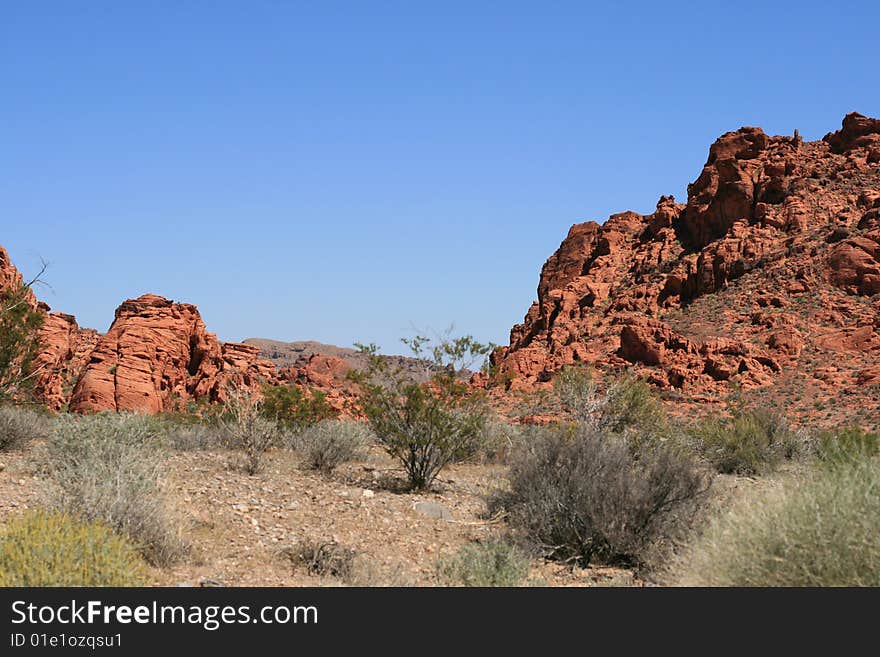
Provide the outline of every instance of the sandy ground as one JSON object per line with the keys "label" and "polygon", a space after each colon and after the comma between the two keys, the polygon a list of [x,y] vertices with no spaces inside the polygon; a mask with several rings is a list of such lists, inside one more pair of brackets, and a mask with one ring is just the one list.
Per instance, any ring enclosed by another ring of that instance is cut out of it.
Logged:
{"label": "sandy ground", "polygon": [[[171,507],[180,518],[185,536],[192,547],[188,556],[174,567],[150,570],[154,585],[293,586],[436,586],[435,562],[472,541],[503,535],[503,522],[486,517],[484,496],[503,481],[504,467],[496,465],[455,465],[442,472],[433,492],[418,494],[399,492],[402,472],[378,449],[361,462],[344,465],[330,475],[305,470],[294,453],[278,449],[268,455],[263,473],[248,476],[236,464],[237,454],[223,451],[171,452],[166,459],[166,489]],[[35,471],[32,451],[0,453],[0,524],[22,510],[39,505],[46,484]],[[549,586],[641,585],[631,572],[613,568],[573,568],[534,559],[528,583]],[[354,572],[349,578],[310,575],[304,566],[292,562],[285,549],[305,540],[332,542],[356,552]]]}

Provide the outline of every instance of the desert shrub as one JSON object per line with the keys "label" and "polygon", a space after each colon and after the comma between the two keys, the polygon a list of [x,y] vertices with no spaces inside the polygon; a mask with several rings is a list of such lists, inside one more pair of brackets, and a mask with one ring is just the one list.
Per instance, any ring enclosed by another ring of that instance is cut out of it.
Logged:
{"label": "desert shrub", "polygon": [[647,565],[653,549],[661,542],[676,538],[686,525],[708,486],[706,478],[693,461],[679,451],[662,444],[653,445],[635,455],[625,440],[612,434],[603,434],[590,427],[581,426],[575,430],[546,429],[535,432],[512,460],[509,473],[509,489],[497,492],[489,500],[490,512],[506,512],[513,533],[540,550],[546,557],[585,565],[593,560],[628,565]]}
{"label": "desert shrub", "polygon": [[783,416],[771,411],[759,409],[755,410],[735,410],[730,418],[713,417],[705,420],[691,428],[691,433],[703,455],[719,473],[750,475],[759,474],[773,469],[781,459],[793,453],[794,436]]}
{"label": "desert shrub", "polygon": [[489,346],[480,344],[468,336],[453,340],[443,339],[429,348],[430,340],[422,337],[404,341],[417,357],[424,358],[431,354],[425,371],[431,374],[426,384],[414,381],[411,375],[401,369],[392,369],[389,360],[379,355],[375,345],[358,347],[369,357],[369,368],[352,375],[362,388],[361,406],[380,444],[390,456],[401,463],[406,473],[410,487],[418,490],[430,487],[441,470],[452,462],[472,457],[484,424],[487,410],[482,396],[474,392],[461,377],[462,362],[488,354]]}
{"label": "desert shrub", "polygon": [[325,420],[304,430],[296,441],[298,448],[304,453],[306,464],[312,469],[330,472],[341,464],[355,460],[362,456],[372,437],[372,433],[365,423],[348,420]]}
{"label": "desert shrub", "polygon": [[45,436],[51,421],[46,415],[23,407],[4,405],[0,407],[0,451],[22,447],[31,441]]}
{"label": "desert shrub", "polygon": [[20,398],[28,393],[34,382],[36,372],[35,361],[41,347],[39,332],[44,320],[44,314],[34,306],[30,286],[36,279],[29,284],[12,285],[0,291],[0,400],[8,398]]}
{"label": "desert shrub", "polygon": [[647,383],[629,374],[602,386],[596,380],[594,370],[583,366],[570,366],[563,369],[553,380],[554,390],[563,407],[577,423],[605,433],[613,433],[625,438],[635,452],[654,442],[678,441],[680,433],[669,419],[661,403]]}
{"label": "desert shrub", "polygon": [[582,423],[596,423],[607,403],[607,397],[598,384],[594,370],[585,366],[566,366],[553,379],[553,390],[564,408],[572,417],[576,421]]}
{"label": "desert shrub", "polygon": [[138,415],[113,413],[81,417],[63,416],[58,419],[48,437],[46,467],[52,484],[50,501],[56,509],[86,521],[98,521],[129,537],[148,561],[155,565],[167,565],[178,559],[186,550],[179,528],[168,508],[161,489],[162,462],[158,444],[161,439],[161,424],[154,419]]}
{"label": "desert shrub", "polygon": [[165,444],[172,449],[183,451],[205,450],[221,448],[230,445],[230,438],[222,427],[207,423],[170,423],[167,427],[165,434]]}
{"label": "desert shrub", "polygon": [[835,465],[872,457],[877,455],[880,450],[880,437],[876,434],[865,431],[859,427],[855,426],[831,431],[823,431],[818,434],[816,451],[819,459],[826,463]]}
{"label": "desert shrub", "polygon": [[715,519],[684,553],[673,569],[672,581],[679,584],[702,586],[880,586],[880,466],[875,459],[862,459],[837,468],[820,468],[806,476],[788,479],[775,491],[756,490]]}
{"label": "desert shrub", "polygon": [[660,438],[669,433],[669,420],[662,405],[646,382],[628,374],[608,386],[607,401],[601,412],[601,428],[616,433],[623,433],[630,429],[642,434],[649,433]]}
{"label": "desert shrub", "polygon": [[231,388],[227,394],[223,412],[220,417],[220,424],[226,436],[229,448],[240,450],[243,454],[243,468],[250,476],[262,471],[265,453],[275,444],[279,437],[278,428],[274,421],[268,420],[263,410],[263,400],[245,391]]}
{"label": "desert shrub", "polygon": [[143,562],[132,544],[100,523],[79,521],[66,515],[41,511],[31,511],[11,521],[0,537],[0,586],[44,587],[49,586],[143,586],[146,582]]}
{"label": "desert shrub", "polygon": [[451,586],[482,587],[510,587],[520,585],[529,573],[529,559],[520,549],[507,543],[495,541],[485,543],[476,543],[464,546],[453,555],[439,559],[435,566],[438,579],[443,584]]}
{"label": "desert shrub", "polygon": [[277,423],[286,430],[296,432],[303,430],[324,420],[337,417],[340,413],[327,402],[325,393],[314,389],[304,390],[299,387],[292,386],[264,386],[263,391],[263,403],[260,411],[264,417]]}
{"label": "desert shrub", "polygon": [[501,419],[497,414],[488,412],[481,426],[481,430],[477,435],[473,452],[477,460],[484,463],[505,463],[523,440],[524,429],[521,425],[512,424]]}
{"label": "desert shrub", "polygon": [[313,539],[304,539],[293,546],[283,550],[284,555],[293,562],[295,566],[301,566],[311,575],[334,577],[346,581],[352,578],[355,573],[357,552],[333,541],[325,541]]}

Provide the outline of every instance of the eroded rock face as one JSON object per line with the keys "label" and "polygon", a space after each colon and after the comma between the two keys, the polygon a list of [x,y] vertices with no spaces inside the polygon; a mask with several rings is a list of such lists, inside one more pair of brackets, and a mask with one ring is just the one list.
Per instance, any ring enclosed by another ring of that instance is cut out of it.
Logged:
{"label": "eroded rock face", "polygon": [[257,358],[258,349],[245,345],[227,344],[221,346],[214,334],[208,333],[196,307],[190,304],[177,303],[155,295],[144,295],[136,299],[126,301],[117,309],[114,322],[106,334],[101,337],[91,354],[71,396],[70,409],[76,412],[90,412],[104,410],[131,410],[152,413],[178,408],[181,404],[191,400],[215,401],[222,398],[229,383],[255,388],[265,381],[270,383],[276,378],[274,366]]}
{"label": "eroded rock face", "polygon": [[732,384],[746,389],[773,386],[815,391],[824,395],[836,394],[835,385],[860,396],[867,381],[873,381],[880,350],[875,341],[880,323],[880,207],[880,161],[873,153],[880,148],[880,121],[852,113],[844,119],[842,129],[817,142],[805,142],[798,136],[767,136],[760,128],[748,127],[721,136],[712,146],[700,176],[689,187],[685,205],[663,196],[652,214],[620,213],[600,225],[593,222],[575,225],[542,269],[537,298],[522,323],[512,328],[509,346],[497,349],[492,358],[504,382],[514,388],[540,385],[562,367],[574,363],[593,363],[600,371],[634,369],[659,387],[679,390],[692,398],[727,394]]}
{"label": "eroded rock face", "polygon": [[326,397],[328,404],[338,412],[348,415],[355,413],[356,402],[359,391],[357,385],[348,378],[351,367],[344,359],[328,355],[316,353],[303,357],[293,366],[280,369],[280,375],[282,380],[289,384],[297,385],[305,389],[312,389],[322,392]]}
{"label": "eroded rock face", "polygon": [[80,328],[73,316],[62,313],[47,312],[40,334],[42,349],[36,361],[36,365],[39,370],[34,391],[36,398],[53,410],[61,410],[66,406],[75,383],[81,375],[100,336],[96,330]]}

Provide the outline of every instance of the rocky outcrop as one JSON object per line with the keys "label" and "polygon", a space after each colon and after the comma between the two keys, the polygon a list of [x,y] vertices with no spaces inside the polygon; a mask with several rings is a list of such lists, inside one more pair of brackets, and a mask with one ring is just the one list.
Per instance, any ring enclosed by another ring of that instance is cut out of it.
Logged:
{"label": "rocky outcrop", "polygon": [[337,411],[344,414],[351,414],[355,412],[358,389],[357,385],[347,377],[353,366],[341,358],[317,353],[302,358],[293,366],[280,369],[280,376],[285,383],[296,385],[304,389],[317,390],[324,394],[327,402]]}
{"label": "rocky outcrop", "polygon": [[827,134],[823,139],[830,147],[833,153],[841,154],[856,149],[862,149],[866,151],[866,157],[877,148],[880,148],[880,120],[867,117],[858,113],[854,112],[846,115],[844,119],[840,130]]}
{"label": "rocky outcrop", "polygon": [[229,384],[254,388],[276,378],[274,365],[257,359],[258,349],[246,345],[220,344],[214,334],[208,333],[196,307],[190,304],[179,303],[154,295],[144,295],[138,298],[126,301],[117,309],[114,321],[107,333],[100,338],[71,396],[70,409],[76,412],[107,410],[132,410],[153,413],[174,409],[191,400],[215,401],[221,399]]}
{"label": "rocky outcrop", "polygon": [[[37,300],[30,286],[24,292],[23,301],[35,311],[42,314],[42,323],[38,332],[39,349],[33,364],[32,395],[56,411],[65,407],[72,384],[82,367],[88,352],[94,344],[97,333],[88,329],[80,329],[72,316],[62,313],[53,313],[48,305]],[[0,293],[14,293],[26,284],[20,272],[13,264],[6,250],[0,245]]]}
{"label": "rocky outcrop", "polygon": [[34,392],[37,399],[53,410],[62,410],[67,404],[74,385],[82,373],[100,337],[97,331],[79,327],[75,318],[69,314],[47,312],[39,337],[41,344],[41,350],[36,360],[38,373]]}
{"label": "rocky outcrop", "polygon": [[[575,225],[541,270],[536,299],[522,322],[511,330],[510,343],[491,356],[501,381],[513,388],[540,385],[566,364],[589,363],[601,370],[634,369],[656,385],[695,398],[729,395],[730,387],[780,389],[807,402],[806,390],[821,397],[845,393],[862,397],[866,381],[873,381],[878,351],[872,339],[858,341],[856,349],[839,350],[853,340],[822,337],[842,331],[848,336],[880,331],[880,156],[880,121],[850,113],[840,129],[817,142],[805,142],[797,136],[768,136],[760,128],[748,127],[722,135],[710,148],[707,160],[683,205],[664,195],[649,216],[630,212],[613,215],[603,224],[589,222]],[[879,402],[865,402],[870,409]]]}
{"label": "rocky outcrop", "polygon": [[[230,386],[258,390],[265,384],[288,384],[322,391],[331,405],[339,411],[348,411],[354,407],[356,388],[346,375],[352,364],[341,358],[315,353],[293,359],[290,367],[281,368],[262,357],[260,344],[219,343],[214,334],[208,332],[196,306],[149,294],[125,301],[116,311],[114,322],[106,334],[79,327],[73,315],[54,312],[27,290],[25,302],[44,316],[39,333],[40,349],[35,362],[33,397],[52,409],[85,412],[128,410],[151,413],[182,409],[190,402],[216,402],[224,399]],[[25,282],[0,245],[0,290],[17,289]],[[352,350],[342,350],[354,360],[361,355]]]}
{"label": "rocky outcrop", "polygon": [[[24,283],[22,275],[12,262],[6,249],[0,244],[0,291],[5,293],[19,289]],[[35,308],[37,303],[31,291],[27,294],[28,302]]]}

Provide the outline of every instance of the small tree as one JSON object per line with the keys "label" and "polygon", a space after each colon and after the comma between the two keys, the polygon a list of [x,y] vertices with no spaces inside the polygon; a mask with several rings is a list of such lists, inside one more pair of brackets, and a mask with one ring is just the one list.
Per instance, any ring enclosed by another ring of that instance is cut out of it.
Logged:
{"label": "small tree", "polygon": [[43,322],[44,316],[34,305],[30,287],[37,282],[46,268],[45,262],[40,272],[30,283],[18,283],[0,291],[0,400],[19,394],[29,388],[38,372],[34,365],[41,346],[38,334]]}
{"label": "small tree", "polygon": [[463,377],[466,367],[490,352],[493,346],[480,344],[470,336],[451,339],[445,336],[435,340],[422,336],[403,340],[414,354],[425,361],[428,382],[416,381],[400,367],[392,367],[389,360],[379,354],[376,345],[355,345],[370,358],[367,370],[355,371],[351,375],[362,387],[361,407],[380,443],[387,453],[403,465],[411,487],[417,490],[429,488],[443,468],[453,461],[469,454],[481,435],[486,415],[484,399],[472,390]]}

